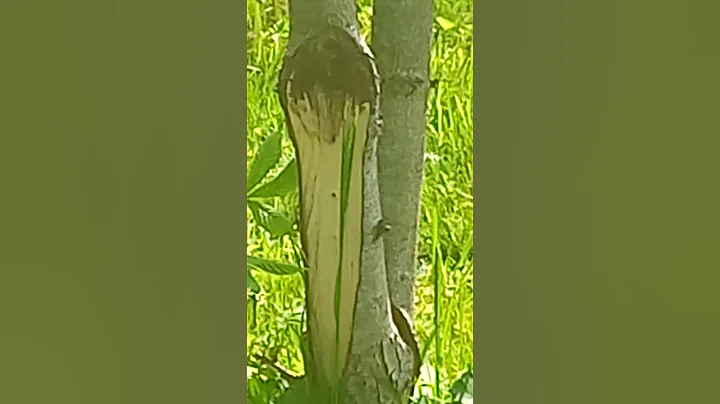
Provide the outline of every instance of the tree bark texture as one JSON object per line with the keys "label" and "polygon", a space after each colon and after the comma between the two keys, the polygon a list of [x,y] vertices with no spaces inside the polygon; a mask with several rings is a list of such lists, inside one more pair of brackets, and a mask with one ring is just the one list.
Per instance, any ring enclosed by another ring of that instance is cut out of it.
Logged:
{"label": "tree bark texture", "polygon": [[380,113],[384,124],[378,147],[379,182],[382,210],[389,229],[384,237],[385,256],[390,292],[394,303],[406,311],[412,319],[414,312],[414,286],[416,277],[418,233],[421,193],[423,181],[427,95],[430,87],[429,74],[433,19],[433,0],[375,0],[372,36],[372,45],[381,79]]}
{"label": "tree bark texture", "polygon": [[289,133],[294,145],[298,164],[300,199],[300,231],[308,272],[306,285],[308,317],[307,375],[311,390],[322,393],[315,402],[328,403],[396,404],[403,401],[419,370],[417,348],[408,317],[391,304],[384,256],[383,225],[377,165],[378,115],[380,82],[372,54],[360,35],[353,0],[290,0],[291,35],[278,87]]}

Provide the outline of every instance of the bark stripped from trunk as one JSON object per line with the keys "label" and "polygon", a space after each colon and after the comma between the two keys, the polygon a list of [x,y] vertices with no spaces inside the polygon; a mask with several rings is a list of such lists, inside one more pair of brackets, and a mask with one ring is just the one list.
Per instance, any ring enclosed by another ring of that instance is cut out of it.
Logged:
{"label": "bark stripped from trunk", "polygon": [[[291,40],[281,74],[279,90],[289,132],[295,148],[299,171],[301,216],[301,238],[309,270],[307,280],[308,328],[308,376],[312,389],[324,393],[319,402],[398,404],[416,375],[417,351],[414,339],[399,330],[407,331],[409,321],[396,310],[392,311],[387,283],[381,231],[383,225],[377,179],[377,150],[379,81],[373,57],[358,32],[353,2],[336,0],[295,0],[291,5]],[[401,323],[397,328],[393,318]]]}
{"label": "bark stripped from trunk", "polygon": [[363,188],[363,153],[366,145],[375,97],[374,74],[370,60],[358,50],[353,38],[340,29],[329,27],[308,38],[287,61],[283,74],[283,89],[288,121],[297,154],[300,182],[301,234],[308,267],[308,301],[310,350],[314,363],[314,376],[320,383],[332,386],[338,383],[349,349],[362,256]]}

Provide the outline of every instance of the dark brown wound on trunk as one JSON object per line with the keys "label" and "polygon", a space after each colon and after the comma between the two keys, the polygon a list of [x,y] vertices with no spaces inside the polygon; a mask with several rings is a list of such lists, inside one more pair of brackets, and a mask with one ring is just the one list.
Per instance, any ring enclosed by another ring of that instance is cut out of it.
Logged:
{"label": "dark brown wound on trunk", "polygon": [[330,26],[308,37],[286,62],[285,68],[286,72],[285,76],[292,81],[291,97],[300,98],[305,94],[319,93],[330,97],[334,100],[349,96],[358,104],[374,102],[375,96],[375,87],[373,79],[373,71],[368,56],[364,54],[351,34],[341,28]]}

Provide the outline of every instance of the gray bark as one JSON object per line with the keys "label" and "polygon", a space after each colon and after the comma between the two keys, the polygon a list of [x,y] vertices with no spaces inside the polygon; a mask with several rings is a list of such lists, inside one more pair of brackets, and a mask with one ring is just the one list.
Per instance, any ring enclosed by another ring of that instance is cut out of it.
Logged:
{"label": "gray bark", "polygon": [[358,26],[356,9],[354,0],[289,0],[290,30],[290,40],[288,50],[289,53],[298,46],[317,28],[326,26],[328,23],[335,26],[344,26],[356,30]]}
{"label": "gray bark", "polygon": [[417,260],[418,227],[423,177],[426,115],[426,102],[429,89],[429,68],[432,36],[433,0],[375,0],[374,11],[372,45],[380,75],[382,79],[380,104],[383,127],[378,148],[379,183],[383,216],[390,228],[384,237],[385,257],[390,291],[394,304],[404,309],[412,320],[414,312],[414,289]]}

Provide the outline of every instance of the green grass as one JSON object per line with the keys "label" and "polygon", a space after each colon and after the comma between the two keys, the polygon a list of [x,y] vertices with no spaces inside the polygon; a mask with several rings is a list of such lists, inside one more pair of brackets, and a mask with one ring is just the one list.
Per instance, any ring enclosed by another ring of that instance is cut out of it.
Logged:
{"label": "green grass", "polygon": [[[435,0],[436,19],[431,64],[432,76],[440,81],[428,98],[428,110],[425,183],[423,188],[420,230],[419,263],[423,268],[418,278],[416,297],[416,327],[422,347],[428,346],[424,362],[438,371],[441,390],[445,390],[472,365],[473,352],[472,275],[473,198],[472,193],[473,138],[472,113],[472,1]],[[249,0],[247,8],[248,38],[247,94],[248,98],[248,162],[264,137],[276,131],[285,132],[282,110],[274,90],[288,36],[287,0]],[[304,296],[301,279],[297,276],[278,276],[256,273],[256,277],[263,290],[255,304],[248,299],[248,357],[259,354],[275,359],[290,371],[300,374],[303,368],[298,339]],[[272,240],[252,220],[248,211],[248,253],[265,258],[295,263],[294,239]],[[372,10],[370,1],[362,1],[359,10],[364,35],[368,36]],[[297,196],[293,195],[277,201],[273,208],[293,214],[297,207]],[[280,168],[292,157],[292,148],[285,134]],[[430,390],[434,389],[435,381],[425,378]],[[439,289],[438,302],[433,301],[435,286]]]}

